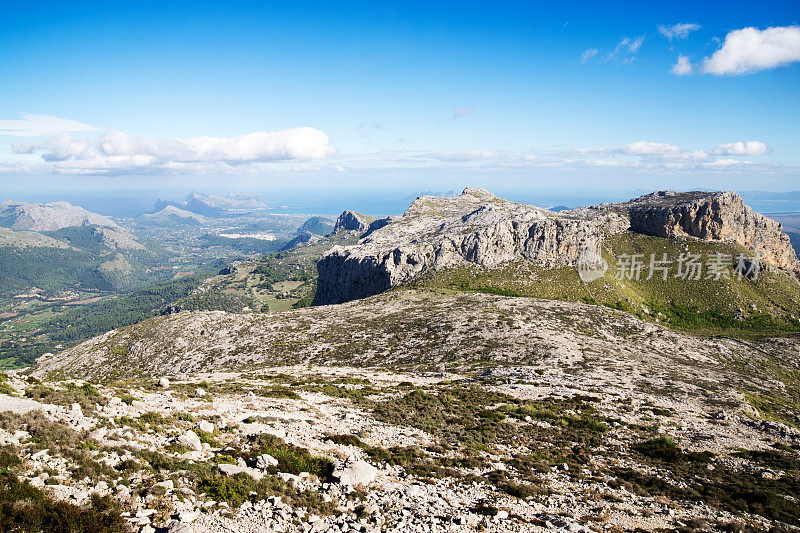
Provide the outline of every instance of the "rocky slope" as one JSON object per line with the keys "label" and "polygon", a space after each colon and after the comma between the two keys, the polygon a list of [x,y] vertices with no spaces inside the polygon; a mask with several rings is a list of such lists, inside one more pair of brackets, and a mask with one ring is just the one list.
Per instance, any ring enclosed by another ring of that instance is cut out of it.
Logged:
{"label": "rocky slope", "polygon": [[0,227],[0,247],[26,248],[28,247],[69,248],[68,244],[38,233],[30,231],[15,231],[8,228],[4,228]]}
{"label": "rocky slope", "polygon": [[[798,408],[789,406],[798,394],[798,340],[743,341],[682,335],[614,310],[581,304],[486,295],[398,291],[336,306],[308,308],[268,316],[181,312],[107,334],[63,353],[42,358],[32,374],[49,382],[13,379],[9,383],[30,399],[8,399],[8,406],[28,415],[0,416],[0,442],[20,447],[24,462],[15,472],[59,498],[85,503],[92,491],[112,496],[127,512],[126,520],[144,533],[165,526],[171,531],[332,531],[571,531],[679,529],[721,531],[799,526],[793,493],[800,477]],[[60,451],[39,428],[48,423],[30,415],[38,407],[53,424],[69,422],[76,434],[58,433],[61,439],[90,442],[81,456]],[[330,470],[290,460],[303,452],[332,463]],[[101,380],[96,393],[62,380],[76,377]],[[748,490],[754,499],[773,498],[771,506],[750,505],[743,499]],[[111,468],[96,467],[95,481],[84,475],[90,459]]]}
{"label": "rocky slope", "polygon": [[[582,253],[599,254],[603,234],[627,229],[627,219],[615,213],[595,211],[553,213],[547,210],[501,199],[483,189],[467,188],[458,198],[423,196],[415,200],[403,216],[386,222],[368,233],[357,245],[345,248],[334,248],[322,257],[318,264],[319,278],[315,305],[332,304],[369,296],[403,283],[425,272],[469,263],[491,267],[510,260],[523,259],[549,264],[568,264],[574,262]],[[364,232],[369,228],[362,222],[357,228]]]}
{"label": "rocky slope", "polygon": [[[341,305],[299,309],[271,315],[212,312],[185,312],[157,318],[99,336],[60,353],[43,355],[32,370],[39,379],[51,375],[98,380],[138,377],[179,376],[186,373],[254,370],[261,367],[291,364],[353,365],[365,367],[435,370],[445,366],[466,371],[517,365],[543,369],[562,368],[583,384],[594,383],[598,386],[641,387],[669,382],[700,402],[741,401],[741,390],[750,390],[762,397],[783,393],[770,376],[755,376],[736,369],[737,362],[748,360],[753,365],[760,357],[786,359],[787,365],[798,366],[799,339],[760,342],[684,335],[613,309],[576,303],[480,294],[441,294],[408,290],[380,295]],[[790,421],[800,414],[794,407],[780,415]]]}
{"label": "rocky slope", "polygon": [[705,240],[736,242],[761,255],[764,260],[778,267],[800,273],[800,264],[788,236],[782,230],[781,224],[753,211],[738,195],[732,192],[696,192],[680,193],[672,191],[661,191],[642,196],[622,204],[614,204],[613,208],[620,208],[630,216],[630,226],[633,231],[661,237],[693,237]]}

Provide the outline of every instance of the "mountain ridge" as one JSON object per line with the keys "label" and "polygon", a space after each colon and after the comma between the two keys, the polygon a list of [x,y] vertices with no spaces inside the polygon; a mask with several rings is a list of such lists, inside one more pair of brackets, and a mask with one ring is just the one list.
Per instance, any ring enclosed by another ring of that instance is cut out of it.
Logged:
{"label": "mountain ridge", "polygon": [[109,218],[87,210],[64,201],[45,203],[31,203],[11,201],[0,203],[0,225],[15,230],[40,231],[54,231],[68,227],[93,225],[121,230],[121,226]]}
{"label": "mountain ridge", "polygon": [[[750,248],[768,262],[798,275],[800,267],[788,236],[782,233],[780,224],[752,211],[734,192],[695,192],[689,193],[655,192],[621,204],[600,204],[592,207],[555,212],[498,198],[484,189],[468,188],[458,197],[418,197],[405,214],[362,236],[357,245],[333,248],[318,261],[319,279],[314,305],[338,303],[375,294],[407,282],[426,272],[471,264],[483,267],[492,267],[511,260],[522,260],[549,265],[573,265],[580,257],[599,258],[604,237],[628,230],[665,237],[689,237],[718,242],[734,241]],[[365,223],[359,222],[358,230],[364,231]]]}

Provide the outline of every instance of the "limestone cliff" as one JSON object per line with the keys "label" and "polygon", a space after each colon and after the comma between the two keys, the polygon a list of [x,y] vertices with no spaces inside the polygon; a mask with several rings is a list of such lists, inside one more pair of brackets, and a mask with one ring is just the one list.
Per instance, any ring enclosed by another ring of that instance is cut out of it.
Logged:
{"label": "limestone cliff", "polygon": [[631,229],[636,232],[663,237],[688,236],[706,240],[736,242],[761,255],[764,260],[778,267],[798,272],[798,260],[788,236],[782,232],[781,224],[755,212],[743,202],[742,198],[733,192],[696,192],[680,193],[672,191],[661,191],[642,196],[622,204],[613,204],[629,214]]}
{"label": "limestone cliff", "polygon": [[[414,201],[405,214],[368,233],[357,245],[344,248],[336,246],[318,261],[319,281],[314,303],[318,305],[338,303],[369,296],[405,282],[425,272],[469,263],[491,267],[510,260],[523,259],[550,264],[570,264],[583,252],[599,253],[604,231],[621,231],[627,228],[627,219],[616,213],[587,210],[580,212],[567,211],[558,213],[501,199],[482,189],[467,188],[458,198],[423,196]],[[355,227],[354,220],[345,212],[336,227]]]}

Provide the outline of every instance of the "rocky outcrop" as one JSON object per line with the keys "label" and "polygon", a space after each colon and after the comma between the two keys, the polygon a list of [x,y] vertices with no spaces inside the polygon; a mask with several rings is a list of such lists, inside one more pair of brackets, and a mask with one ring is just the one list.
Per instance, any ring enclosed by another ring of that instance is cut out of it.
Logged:
{"label": "rocky outcrop", "polygon": [[[603,234],[608,231],[621,231],[627,228],[627,219],[615,213],[586,210],[580,213],[568,211],[556,214],[550,211],[501,199],[482,189],[467,188],[458,198],[423,196],[414,201],[404,215],[369,233],[355,246],[333,248],[324,255],[317,264],[319,274],[318,287],[314,303],[318,305],[338,303],[369,296],[403,283],[427,271],[467,264],[473,264],[492,267],[507,261],[522,259],[549,264],[569,264],[577,260],[582,252],[599,253]],[[336,226],[356,227],[355,214],[344,212]]]}
{"label": "rocky outcrop", "polygon": [[670,191],[661,191],[642,196],[622,204],[614,204],[627,212],[630,218],[630,226],[633,231],[661,237],[674,237],[689,236],[704,240],[736,242],[758,254],[766,261],[778,267],[799,272],[798,260],[788,235],[782,232],[781,224],[755,212],[743,202],[742,198],[733,192],[696,192],[681,193]]}
{"label": "rocky outcrop", "polygon": [[375,218],[373,217],[352,211],[345,210],[338,218],[334,227],[333,233],[340,231],[353,231],[361,233],[367,231],[371,223],[375,221]]}

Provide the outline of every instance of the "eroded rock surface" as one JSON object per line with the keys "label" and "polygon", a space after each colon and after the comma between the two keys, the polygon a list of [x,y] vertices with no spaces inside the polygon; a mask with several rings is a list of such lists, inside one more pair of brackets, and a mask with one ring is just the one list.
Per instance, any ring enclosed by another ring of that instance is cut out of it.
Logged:
{"label": "eroded rock surface", "polygon": [[672,191],[661,191],[642,196],[625,203],[611,206],[621,208],[629,214],[631,230],[660,237],[683,237],[688,236],[706,240],[736,242],[757,253],[766,261],[781,268],[796,272],[800,271],[797,257],[787,235],[782,232],[781,224],[754,211],[744,203],[740,196],[732,192],[696,192],[680,193]]}
{"label": "eroded rock surface", "polygon": [[414,201],[404,215],[369,233],[355,246],[333,248],[318,261],[319,278],[315,305],[339,303],[369,296],[401,284],[425,272],[469,263],[490,267],[510,260],[523,259],[550,264],[571,264],[584,252],[599,253],[603,235],[608,232],[618,232],[627,228],[627,219],[617,213],[593,210],[567,211],[559,213],[498,198],[484,189],[468,188],[458,197],[421,196]]}

